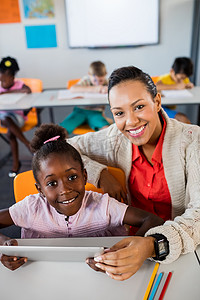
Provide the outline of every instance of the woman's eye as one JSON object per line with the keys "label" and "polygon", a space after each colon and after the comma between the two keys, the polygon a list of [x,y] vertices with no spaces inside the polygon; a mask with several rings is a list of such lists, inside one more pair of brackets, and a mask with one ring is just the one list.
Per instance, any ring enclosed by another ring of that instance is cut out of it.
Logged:
{"label": "woman's eye", "polygon": [[116,116],[122,116],[123,114],[123,112],[119,111],[121,112],[117,112],[113,114]]}
{"label": "woman's eye", "polygon": [[145,106],[143,105],[137,105],[135,108],[135,110],[139,110],[143,108]]}
{"label": "woman's eye", "polygon": [[77,177],[77,175],[72,175],[68,177],[68,180],[71,181],[75,180]]}

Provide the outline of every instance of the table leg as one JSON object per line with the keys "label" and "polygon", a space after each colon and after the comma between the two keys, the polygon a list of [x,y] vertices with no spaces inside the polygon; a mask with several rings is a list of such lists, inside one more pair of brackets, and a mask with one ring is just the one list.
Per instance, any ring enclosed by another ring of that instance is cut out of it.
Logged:
{"label": "table leg", "polygon": [[51,107],[49,107],[49,111],[50,121],[51,123],[55,123],[53,111],[53,108]]}

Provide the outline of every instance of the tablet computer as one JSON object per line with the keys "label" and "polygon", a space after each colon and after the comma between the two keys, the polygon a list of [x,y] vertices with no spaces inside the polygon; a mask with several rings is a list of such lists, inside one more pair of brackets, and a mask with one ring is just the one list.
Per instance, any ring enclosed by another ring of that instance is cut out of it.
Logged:
{"label": "tablet computer", "polygon": [[50,238],[28,239],[16,239],[18,243],[18,246],[0,246],[0,253],[12,256],[27,257],[29,261],[60,261],[83,262],[88,257],[94,257],[99,255],[103,253],[105,248],[109,248],[121,240],[125,238],[125,236],[111,236],[107,237],[92,237],[70,238]]}
{"label": "tablet computer", "polygon": [[70,247],[64,246],[57,246],[53,245],[55,246],[0,246],[0,253],[11,256],[23,257],[27,257],[29,261],[57,261],[80,262],[85,262],[86,258],[90,257],[94,257],[99,255],[103,253],[104,249],[103,247],[94,246],[94,247],[87,246],[83,247],[77,246],[78,247],[68,246]]}

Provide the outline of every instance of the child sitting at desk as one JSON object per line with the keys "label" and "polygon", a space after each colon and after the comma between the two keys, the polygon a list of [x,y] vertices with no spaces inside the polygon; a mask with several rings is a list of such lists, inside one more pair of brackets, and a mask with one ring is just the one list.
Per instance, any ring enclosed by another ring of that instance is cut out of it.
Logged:
{"label": "child sitting at desk", "polygon": [[[65,118],[60,124],[62,126],[67,130],[68,134],[71,134],[75,128],[85,123],[87,123],[93,130],[97,131],[104,128],[108,127],[110,125],[104,116],[105,107],[103,105],[101,106],[86,107],[88,108],[86,109],[83,107],[75,107],[72,113]],[[70,90],[73,92],[77,92],[98,93],[102,93],[106,94],[108,90],[107,86],[108,82],[106,77],[107,73],[105,65],[100,61],[96,61],[91,63],[89,69],[88,75],[83,77],[76,85],[72,86]]]}
{"label": "child sitting at desk", "polygon": [[[159,76],[156,86],[158,91],[165,90],[176,90],[189,89],[193,87],[193,83],[190,82],[189,78],[193,73],[193,64],[190,58],[184,57],[180,57],[176,58],[173,64],[169,74],[164,74],[166,75]],[[163,106],[164,110],[165,110],[169,117],[174,118],[184,123],[188,123],[189,124],[191,123],[187,116],[186,115],[170,108],[166,106]],[[175,109],[176,107],[177,106],[172,107]]]}
{"label": "child sitting at desk", "polygon": [[[13,161],[12,170],[8,172],[9,177],[15,177],[19,171],[21,164],[19,160],[17,137],[30,151],[30,143],[23,134],[20,128],[24,125],[25,117],[24,113],[21,109],[17,111],[0,111],[0,122],[2,127],[7,127],[8,131],[7,135],[10,143]],[[0,83],[1,81],[0,90],[0,95],[4,94],[13,93],[31,93],[31,89],[20,80],[15,80],[15,74],[19,71],[19,67],[17,62],[14,58],[6,57],[1,60],[0,65]]]}
{"label": "child sitting at desk", "polygon": [[[70,237],[117,236],[126,235],[126,231],[123,224],[133,225],[139,227],[136,235],[143,235],[149,228],[163,224],[163,220],[155,215],[119,202],[107,194],[102,194],[84,190],[87,179],[87,174],[80,155],[78,151],[72,146],[66,142],[67,135],[65,129],[57,125],[49,124],[43,124],[36,131],[31,146],[35,154],[33,157],[32,166],[37,189],[39,193],[28,196],[23,200],[6,209],[0,211],[0,229],[14,224],[22,228],[22,238],[59,238]],[[16,269],[26,261],[26,258],[9,257],[2,254],[1,261],[4,265],[12,270]],[[13,245],[17,245],[17,241],[0,234],[0,244]]]}

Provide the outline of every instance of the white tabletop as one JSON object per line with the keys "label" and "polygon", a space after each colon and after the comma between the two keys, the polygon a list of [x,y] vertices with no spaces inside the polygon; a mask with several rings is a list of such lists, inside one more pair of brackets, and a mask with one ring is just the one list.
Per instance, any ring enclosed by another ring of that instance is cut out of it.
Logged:
{"label": "white tabletop", "polygon": [[[66,106],[87,105],[93,105],[108,104],[107,94],[105,94],[105,97],[99,98],[92,98],[92,93],[90,98],[78,99],[71,99],[59,100],[58,97],[59,90],[46,90],[37,97],[34,102],[34,106],[37,107],[47,107]],[[173,98],[169,97],[162,97],[162,104],[168,105],[181,104],[200,104],[200,86],[196,87],[188,91],[192,94],[192,97],[187,97],[181,98],[177,97]]]}
{"label": "white tabletop", "polygon": [[[39,108],[44,107],[48,107],[69,106],[86,105],[84,106],[101,105],[109,105],[108,101],[107,94],[100,98],[92,98],[92,93],[90,98],[76,99],[71,99],[59,100],[58,97],[59,90],[46,90],[45,92],[39,93],[28,94],[23,97],[16,103],[11,105],[7,104],[0,104],[0,110],[8,110],[27,109],[33,107],[37,107]],[[192,97],[176,98],[166,97],[162,97],[162,104],[166,105],[183,104],[188,104],[186,105],[195,104],[200,104],[200,86],[198,86],[188,91],[192,94]]]}
{"label": "white tabletop", "polygon": [[[37,98],[40,94],[41,93],[35,93],[31,94],[28,94],[22,95],[21,99],[15,103],[9,104],[9,101],[6,105],[6,103],[1,103],[0,101],[0,110],[24,110],[28,109],[32,107],[34,107],[34,103]],[[5,97],[5,95],[9,97],[9,94],[4,94]]]}
{"label": "white tabletop", "polygon": [[108,104],[107,94],[105,94],[105,97],[99,98],[92,98],[92,93],[90,98],[69,99],[65,99],[59,100],[58,97],[59,90],[47,90],[42,93],[35,99],[34,104],[35,107],[48,107],[67,106],[86,105],[100,105]]}
{"label": "white tabletop", "polygon": [[[105,299],[122,300],[142,300],[144,295],[155,264],[154,262],[146,261],[138,272],[129,279],[122,282],[116,281],[110,278],[104,273],[96,272],[88,267],[86,263],[82,262],[55,262],[40,261],[36,262],[29,262],[14,272],[10,271],[0,264],[1,300],[11,300],[15,298],[22,300],[51,300],[67,298],[67,299],[100,300]],[[200,268],[194,253],[181,256],[175,263],[167,265],[160,265],[157,273],[164,272],[165,276],[170,270],[173,274],[164,298],[166,300],[179,299],[183,300],[194,299],[199,299],[200,291],[199,278],[200,272]]]}
{"label": "white tabletop", "polygon": [[197,86],[193,88],[188,90],[189,94],[190,92],[192,96],[190,97],[183,97],[181,98],[177,96],[171,97],[162,97],[162,101],[161,101],[163,105],[174,105],[183,104],[187,105],[194,104],[200,104],[200,86]]}

